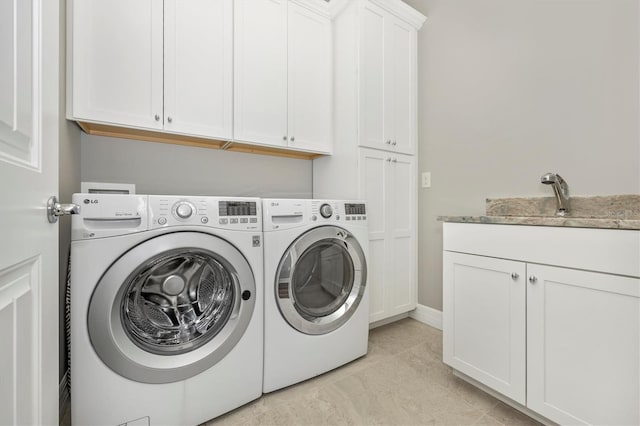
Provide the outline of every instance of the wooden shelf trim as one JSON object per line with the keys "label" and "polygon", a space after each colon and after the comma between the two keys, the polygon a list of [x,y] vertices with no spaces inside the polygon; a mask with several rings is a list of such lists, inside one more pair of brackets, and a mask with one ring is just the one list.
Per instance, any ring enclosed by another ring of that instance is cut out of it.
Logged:
{"label": "wooden shelf trim", "polygon": [[231,141],[226,141],[174,134],[150,130],[134,129],[95,123],[83,122],[77,121],[78,126],[87,134],[92,135],[162,143],[182,145],[203,148],[218,149],[226,151],[247,153],[276,156],[297,159],[311,160],[323,156],[323,154],[311,153],[291,150],[274,147],[261,146],[235,142]]}

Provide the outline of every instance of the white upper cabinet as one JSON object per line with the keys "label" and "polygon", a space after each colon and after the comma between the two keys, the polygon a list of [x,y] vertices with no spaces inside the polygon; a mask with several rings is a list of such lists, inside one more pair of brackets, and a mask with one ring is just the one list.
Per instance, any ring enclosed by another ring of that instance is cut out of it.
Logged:
{"label": "white upper cabinet", "polygon": [[323,152],[330,152],[332,147],[332,74],[331,23],[328,18],[295,3],[289,3],[288,16],[289,29],[288,44],[288,129],[289,145],[294,148]]}
{"label": "white upper cabinet", "polygon": [[234,52],[235,56],[234,65],[234,138],[240,141],[257,143],[275,146],[287,146],[287,0],[234,0],[235,14],[234,21],[235,33]]}
{"label": "white upper cabinet", "polygon": [[384,37],[384,23],[386,14],[381,8],[369,3],[365,3],[361,11],[360,68],[360,141],[361,145],[373,148],[389,149],[391,147],[386,143],[384,127],[384,81],[385,69],[384,52],[385,48]]}
{"label": "white upper cabinet", "polygon": [[164,35],[164,128],[169,131],[202,136],[211,136],[226,139],[232,139],[232,105],[233,87],[232,83],[233,41],[232,1],[228,0],[165,0]]}
{"label": "white upper cabinet", "polygon": [[390,140],[392,146],[396,151],[406,153],[415,153],[415,145],[417,137],[416,126],[417,106],[416,61],[416,31],[409,25],[394,17],[386,20],[385,33],[386,37],[385,60],[385,112],[384,117],[385,141]]}
{"label": "white upper cabinet", "polygon": [[366,1],[361,9],[360,74],[360,145],[369,147],[410,154],[415,154],[416,134],[417,83],[416,74],[417,30],[410,24],[402,20],[375,4]]}
{"label": "white upper cabinet", "polygon": [[309,5],[313,2],[298,2],[279,0],[235,0],[235,72],[234,137],[237,141],[328,153],[332,150],[332,97],[331,22],[328,15]]}
{"label": "white upper cabinet", "polygon": [[163,99],[163,2],[154,0],[137,1],[119,0],[69,0],[70,17],[69,22],[69,88],[72,94],[68,99],[68,117],[74,119],[118,124],[143,128],[162,129]]}
{"label": "white upper cabinet", "polygon": [[71,61],[69,86],[72,94],[67,117],[75,120],[146,129],[156,129],[191,135],[228,139],[232,137],[232,0],[163,0],[128,1],[122,0],[76,0],[69,3],[71,13],[69,39]]}

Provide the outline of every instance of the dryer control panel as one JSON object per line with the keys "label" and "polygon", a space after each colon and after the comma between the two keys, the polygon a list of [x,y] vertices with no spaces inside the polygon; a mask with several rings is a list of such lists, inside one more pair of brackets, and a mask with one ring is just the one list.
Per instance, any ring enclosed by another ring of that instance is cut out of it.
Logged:
{"label": "dryer control panel", "polygon": [[262,229],[262,217],[260,199],[239,197],[235,198],[229,197],[197,197],[163,196],[149,195],[149,227],[154,228],[174,226],[196,225],[237,230],[245,230],[258,231]]}
{"label": "dryer control panel", "polygon": [[366,203],[361,201],[296,199],[263,199],[264,217],[264,231],[288,229],[306,226],[310,224],[317,225],[333,224],[338,225],[342,223],[346,224],[367,226],[367,210]]}

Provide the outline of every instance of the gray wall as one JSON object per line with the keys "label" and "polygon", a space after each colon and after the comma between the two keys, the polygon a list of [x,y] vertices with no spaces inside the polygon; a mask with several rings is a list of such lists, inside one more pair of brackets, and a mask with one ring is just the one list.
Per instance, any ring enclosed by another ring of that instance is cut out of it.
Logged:
{"label": "gray wall", "polygon": [[141,194],[220,195],[295,198],[310,198],[312,190],[312,168],[311,161],[252,154],[228,152],[212,149],[102,137],[90,136],[83,133],[81,151],[81,171],[82,181],[124,183],[136,183],[136,191]]}
{"label": "gray wall", "polygon": [[559,172],[568,182],[573,195],[640,193],[640,149],[638,129],[639,117],[639,49],[638,0],[404,0],[429,18],[419,34],[419,170],[432,172],[432,188],[419,190],[419,303],[438,309],[442,309],[442,224],[436,221],[437,215],[478,215],[483,213],[485,198],[517,196],[551,196],[550,189],[539,183],[540,176],[546,171]]}

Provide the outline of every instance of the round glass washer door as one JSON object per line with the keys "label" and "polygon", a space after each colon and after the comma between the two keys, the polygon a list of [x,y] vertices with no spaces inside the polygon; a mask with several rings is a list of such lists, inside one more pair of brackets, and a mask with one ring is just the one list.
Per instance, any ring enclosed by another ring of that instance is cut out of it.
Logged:
{"label": "round glass washer door", "polygon": [[196,232],[174,232],[149,239],[128,251],[113,263],[99,281],[91,298],[88,315],[89,336],[94,349],[105,364],[120,375],[139,382],[150,383],[166,383],[187,379],[213,366],[232,350],[245,332],[254,311],[256,287],[252,270],[244,256],[230,243],[213,235]]}
{"label": "round glass washer door", "polygon": [[333,226],[322,226],[310,230],[295,240],[282,257],[276,273],[275,294],[278,307],[285,320],[295,329],[306,334],[316,335],[328,333],[337,329],[349,320],[359,305],[365,293],[367,269],[366,261],[362,248],[354,236],[345,229]]}

